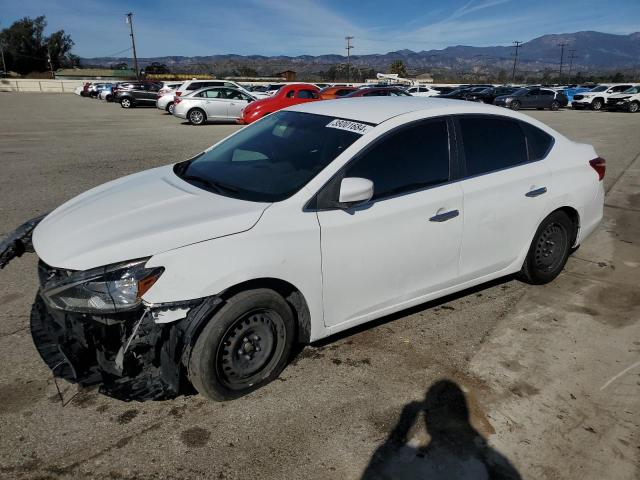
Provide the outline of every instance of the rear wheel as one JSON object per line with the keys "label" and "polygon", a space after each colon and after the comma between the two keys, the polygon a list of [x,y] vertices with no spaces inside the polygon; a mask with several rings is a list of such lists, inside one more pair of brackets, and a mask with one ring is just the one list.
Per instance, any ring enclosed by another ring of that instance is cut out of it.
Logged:
{"label": "rear wheel", "polygon": [[516,100],[515,100],[510,103],[510,108],[513,110],[519,110],[521,106],[521,105],[520,101]]}
{"label": "rear wheel", "polygon": [[603,99],[597,98],[595,99],[594,99],[591,105],[591,108],[596,111],[598,111],[602,109],[604,105]]}
{"label": "rear wheel", "polygon": [[204,396],[219,401],[228,400],[242,396],[274,380],[281,372],[287,364],[295,338],[295,322],[292,309],[284,299],[274,291],[267,289],[256,289],[239,293],[227,301],[224,305],[209,321],[196,341],[188,364],[189,378],[195,388]]}
{"label": "rear wheel", "polygon": [[567,214],[562,211],[556,211],[547,216],[541,223],[534,237],[519,276],[524,281],[531,284],[545,284],[556,278],[565,266],[575,235],[575,226]]}
{"label": "rear wheel", "polygon": [[638,112],[640,109],[640,103],[636,101],[632,102],[631,102],[629,106],[629,112],[634,113]]}
{"label": "rear wheel", "polygon": [[555,111],[559,110],[560,106],[560,104],[558,101],[554,100],[551,104],[550,106],[550,110]]}
{"label": "rear wheel", "polygon": [[124,108],[129,108],[133,107],[133,103],[131,100],[131,99],[125,97],[120,100],[121,107]]}
{"label": "rear wheel", "polygon": [[188,112],[187,117],[190,123],[194,125],[200,125],[204,124],[206,120],[206,116],[204,111],[200,109],[196,108],[195,108]]}
{"label": "rear wheel", "polygon": [[175,106],[174,103],[175,102],[169,102],[166,108],[166,110],[169,114],[173,115]]}

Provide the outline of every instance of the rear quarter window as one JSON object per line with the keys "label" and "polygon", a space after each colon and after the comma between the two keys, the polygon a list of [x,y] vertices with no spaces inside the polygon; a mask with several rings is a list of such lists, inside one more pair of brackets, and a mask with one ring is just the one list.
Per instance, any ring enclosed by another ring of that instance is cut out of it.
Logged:
{"label": "rear quarter window", "polygon": [[521,122],[521,126],[525,134],[529,156],[530,161],[540,160],[546,157],[553,145],[554,141],[553,137],[542,130],[526,122]]}

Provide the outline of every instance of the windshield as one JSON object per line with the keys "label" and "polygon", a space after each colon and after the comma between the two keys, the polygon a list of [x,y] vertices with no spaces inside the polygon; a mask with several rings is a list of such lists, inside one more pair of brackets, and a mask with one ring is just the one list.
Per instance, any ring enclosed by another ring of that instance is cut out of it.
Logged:
{"label": "windshield", "polygon": [[640,86],[635,86],[628,89],[621,93],[628,94],[635,94],[640,92]]}
{"label": "windshield", "polygon": [[595,87],[588,91],[593,92],[601,92],[605,91],[610,87],[606,86],[599,86]]}
{"label": "windshield", "polygon": [[[361,123],[345,121],[346,126],[333,122],[336,118],[298,112],[282,111],[267,116],[262,120],[247,127],[210,150],[191,160],[176,165],[173,170],[178,176],[194,185],[219,194],[250,201],[273,202],[284,200],[299,190],[362,135],[353,129],[367,130],[367,126]],[[329,126],[332,121],[335,126]]]}

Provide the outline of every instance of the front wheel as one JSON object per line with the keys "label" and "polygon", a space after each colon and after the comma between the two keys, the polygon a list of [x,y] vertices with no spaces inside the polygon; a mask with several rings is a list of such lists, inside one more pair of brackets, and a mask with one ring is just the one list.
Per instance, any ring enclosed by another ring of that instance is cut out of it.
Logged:
{"label": "front wheel", "polygon": [[133,105],[132,101],[128,98],[122,98],[120,101],[121,107],[124,108],[131,108]]}
{"label": "front wheel", "polygon": [[553,101],[550,106],[550,110],[555,111],[559,110],[560,106],[560,103],[557,101]]}
{"label": "front wheel", "polygon": [[520,109],[521,105],[519,101],[515,100],[510,103],[510,107],[512,110],[516,110],[516,111]]}
{"label": "front wheel", "polygon": [[547,216],[541,223],[534,237],[519,276],[524,281],[531,284],[545,284],[556,278],[565,266],[575,235],[575,226],[567,214],[562,211],[556,211]]}
{"label": "front wheel", "polygon": [[591,107],[594,111],[598,111],[602,109],[604,105],[603,100],[602,100],[598,98],[592,102]]}
{"label": "front wheel", "polygon": [[189,379],[198,392],[212,400],[223,401],[240,397],[274,380],[286,366],[294,343],[295,333],[295,322],[292,309],[282,296],[269,289],[256,289],[242,292],[227,300],[224,305],[209,321],[196,341],[188,363]]}
{"label": "front wheel", "polygon": [[640,109],[640,103],[635,101],[633,102],[631,102],[629,106],[629,112],[634,113],[638,112]]}
{"label": "front wheel", "polygon": [[194,125],[200,125],[204,124],[206,120],[206,116],[204,112],[200,109],[193,109],[188,113],[187,117],[190,123]]}

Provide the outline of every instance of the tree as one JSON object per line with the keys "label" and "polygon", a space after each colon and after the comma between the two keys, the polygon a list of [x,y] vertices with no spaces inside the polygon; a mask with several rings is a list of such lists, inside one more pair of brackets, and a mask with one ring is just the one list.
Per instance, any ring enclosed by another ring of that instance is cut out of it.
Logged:
{"label": "tree", "polygon": [[168,74],[171,72],[165,64],[161,64],[157,62],[153,62],[145,68],[145,73],[148,74]]}
{"label": "tree", "polygon": [[390,65],[389,69],[389,73],[394,74],[396,74],[401,77],[405,77],[407,76],[407,72],[406,67],[403,61],[401,60],[396,60]]}
{"label": "tree", "polygon": [[0,41],[3,45],[5,54],[5,61],[8,69],[24,74],[34,71],[44,71],[49,69],[48,60],[50,54],[53,70],[64,66],[73,66],[78,64],[78,57],[70,53],[74,43],[70,37],[62,30],[55,32],[48,37],[44,37],[44,30],[47,24],[44,16],[40,16],[33,19],[28,17],[22,18],[0,32]]}

